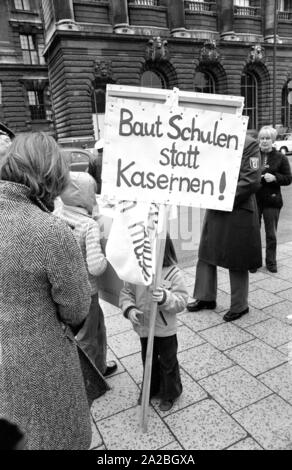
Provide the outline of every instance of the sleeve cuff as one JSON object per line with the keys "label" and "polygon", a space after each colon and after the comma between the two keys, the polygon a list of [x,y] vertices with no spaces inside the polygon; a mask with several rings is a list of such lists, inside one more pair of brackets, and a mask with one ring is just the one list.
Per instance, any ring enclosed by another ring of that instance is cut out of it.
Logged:
{"label": "sleeve cuff", "polygon": [[124,317],[128,319],[129,315],[129,313],[131,310],[137,308],[134,306],[129,306],[123,313]]}
{"label": "sleeve cuff", "polygon": [[163,297],[161,301],[157,303],[159,304],[157,305],[163,305],[165,303],[167,296],[166,292],[167,291],[163,290]]}

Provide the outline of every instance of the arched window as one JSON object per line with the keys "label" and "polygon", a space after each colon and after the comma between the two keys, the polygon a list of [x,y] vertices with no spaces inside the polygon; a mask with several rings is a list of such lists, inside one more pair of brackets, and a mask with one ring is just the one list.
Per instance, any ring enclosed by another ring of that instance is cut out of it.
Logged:
{"label": "arched window", "polygon": [[166,84],[164,79],[161,75],[156,72],[148,70],[148,71],[143,72],[142,76],[141,77],[140,84],[142,87],[159,88],[166,88]]}
{"label": "arched window", "polygon": [[287,82],[282,89],[281,116],[281,122],[284,127],[291,127],[291,123],[292,107],[288,102],[288,94],[289,92]]}
{"label": "arched window", "polygon": [[194,91],[198,92],[207,93],[215,93],[215,85],[214,78],[209,73],[205,72],[198,72],[195,74],[194,81]]}
{"label": "arched window", "polygon": [[94,113],[103,114],[105,113],[105,87],[101,87],[93,89],[92,94],[92,109]]}
{"label": "arched window", "polygon": [[105,115],[106,93],[106,83],[99,83],[101,84],[95,83],[95,87],[92,91],[91,99],[92,107],[92,116],[93,120],[94,132],[96,140],[98,140],[103,137],[104,133],[104,119]]}
{"label": "arched window", "polygon": [[249,116],[248,129],[257,129],[257,120],[258,98],[258,84],[256,78],[253,74],[249,72],[244,72],[241,78],[241,94],[245,99],[243,114]]}

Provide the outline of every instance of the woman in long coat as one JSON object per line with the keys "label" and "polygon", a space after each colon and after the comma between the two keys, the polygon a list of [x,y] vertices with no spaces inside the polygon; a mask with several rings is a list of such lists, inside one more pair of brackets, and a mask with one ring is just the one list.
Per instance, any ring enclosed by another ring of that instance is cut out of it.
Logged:
{"label": "woman in long coat", "polygon": [[66,224],[51,214],[54,198],[61,193],[67,182],[68,172],[61,153],[53,138],[41,133],[16,136],[1,165],[0,172],[0,343],[0,416],[19,426],[26,437],[28,449],[47,450],[54,449],[88,449],[91,441],[91,431],[89,409],[77,351],[74,341],[74,334],[87,315],[90,303],[90,288],[81,252],[70,229]]}
{"label": "woman in long coat", "polygon": [[260,186],[260,158],[258,144],[254,139],[247,137],[245,142],[233,208],[232,212],[227,212],[215,210],[207,210],[205,216],[200,242],[194,296],[197,300],[188,304],[187,309],[191,311],[198,311],[204,309],[212,309],[216,308],[217,278],[216,266],[220,266],[229,270],[231,289],[231,304],[230,309],[223,317],[225,321],[235,320],[248,312],[248,270],[255,270],[262,265],[260,230],[255,193]]}
{"label": "woman in long coat", "polygon": [[205,221],[200,242],[199,259],[205,261],[206,263],[237,271],[243,271],[254,270],[262,265],[260,232],[258,219],[256,199],[255,194],[260,185],[260,162],[259,151],[257,142],[247,137],[245,144],[237,187],[235,197],[233,210],[230,212],[211,210],[206,211]]}
{"label": "woman in long coat", "polygon": [[281,192],[281,186],[286,186],[291,184],[291,170],[288,158],[273,148],[273,143],[277,134],[276,130],[268,126],[265,126],[260,129],[258,137],[261,157],[261,185],[259,190],[256,195],[258,207],[260,224],[262,217],[264,221],[266,240],[266,253],[265,260],[267,269],[273,273],[277,272],[276,250],[277,248],[277,229],[281,209],[283,206],[283,200]]}

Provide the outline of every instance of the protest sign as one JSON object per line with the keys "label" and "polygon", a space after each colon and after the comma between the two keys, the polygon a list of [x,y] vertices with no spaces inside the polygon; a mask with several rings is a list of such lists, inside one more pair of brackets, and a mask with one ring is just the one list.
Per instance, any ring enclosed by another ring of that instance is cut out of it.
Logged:
{"label": "protest sign", "polygon": [[173,204],[230,211],[232,210],[234,198],[247,126],[248,118],[239,114],[233,115],[223,112],[200,109],[195,109],[173,105],[115,97],[108,106],[105,121],[105,144],[103,160],[102,191],[104,195],[114,196],[119,200],[134,200],[167,204]]}

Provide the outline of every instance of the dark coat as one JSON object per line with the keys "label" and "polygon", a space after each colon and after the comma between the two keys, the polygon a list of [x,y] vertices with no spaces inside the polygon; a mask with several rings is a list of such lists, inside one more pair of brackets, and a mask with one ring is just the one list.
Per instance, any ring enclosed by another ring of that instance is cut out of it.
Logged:
{"label": "dark coat", "polygon": [[258,145],[255,140],[248,136],[246,137],[238,180],[234,204],[232,212],[227,212],[215,210],[207,210],[205,216],[199,248],[199,259],[209,264],[219,266],[233,270],[243,271],[260,267],[262,263],[261,244],[260,231],[255,193],[260,185],[260,155]]}
{"label": "dark coat", "polygon": [[71,327],[75,329],[87,316],[91,297],[87,274],[82,255],[71,230],[64,222],[39,207],[28,198],[28,188],[20,184],[1,181],[0,186],[0,384],[0,415],[19,426],[25,435],[28,443],[28,448],[34,450],[81,450],[89,448],[91,439],[90,414],[78,355]]}
{"label": "dark coat", "polygon": [[[266,182],[264,178],[261,178],[261,186],[256,195],[257,202],[260,208],[267,207],[274,207],[279,209],[283,206],[283,202],[280,185],[281,186],[291,185],[291,168],[287,157],[281,153],[274,149],[268,154],[266,165],[262,169],[262,176],[266,173],[271,173],[276,177],[276,181],[271,183]],[[262,161],[265,154],[261,154]]]}

